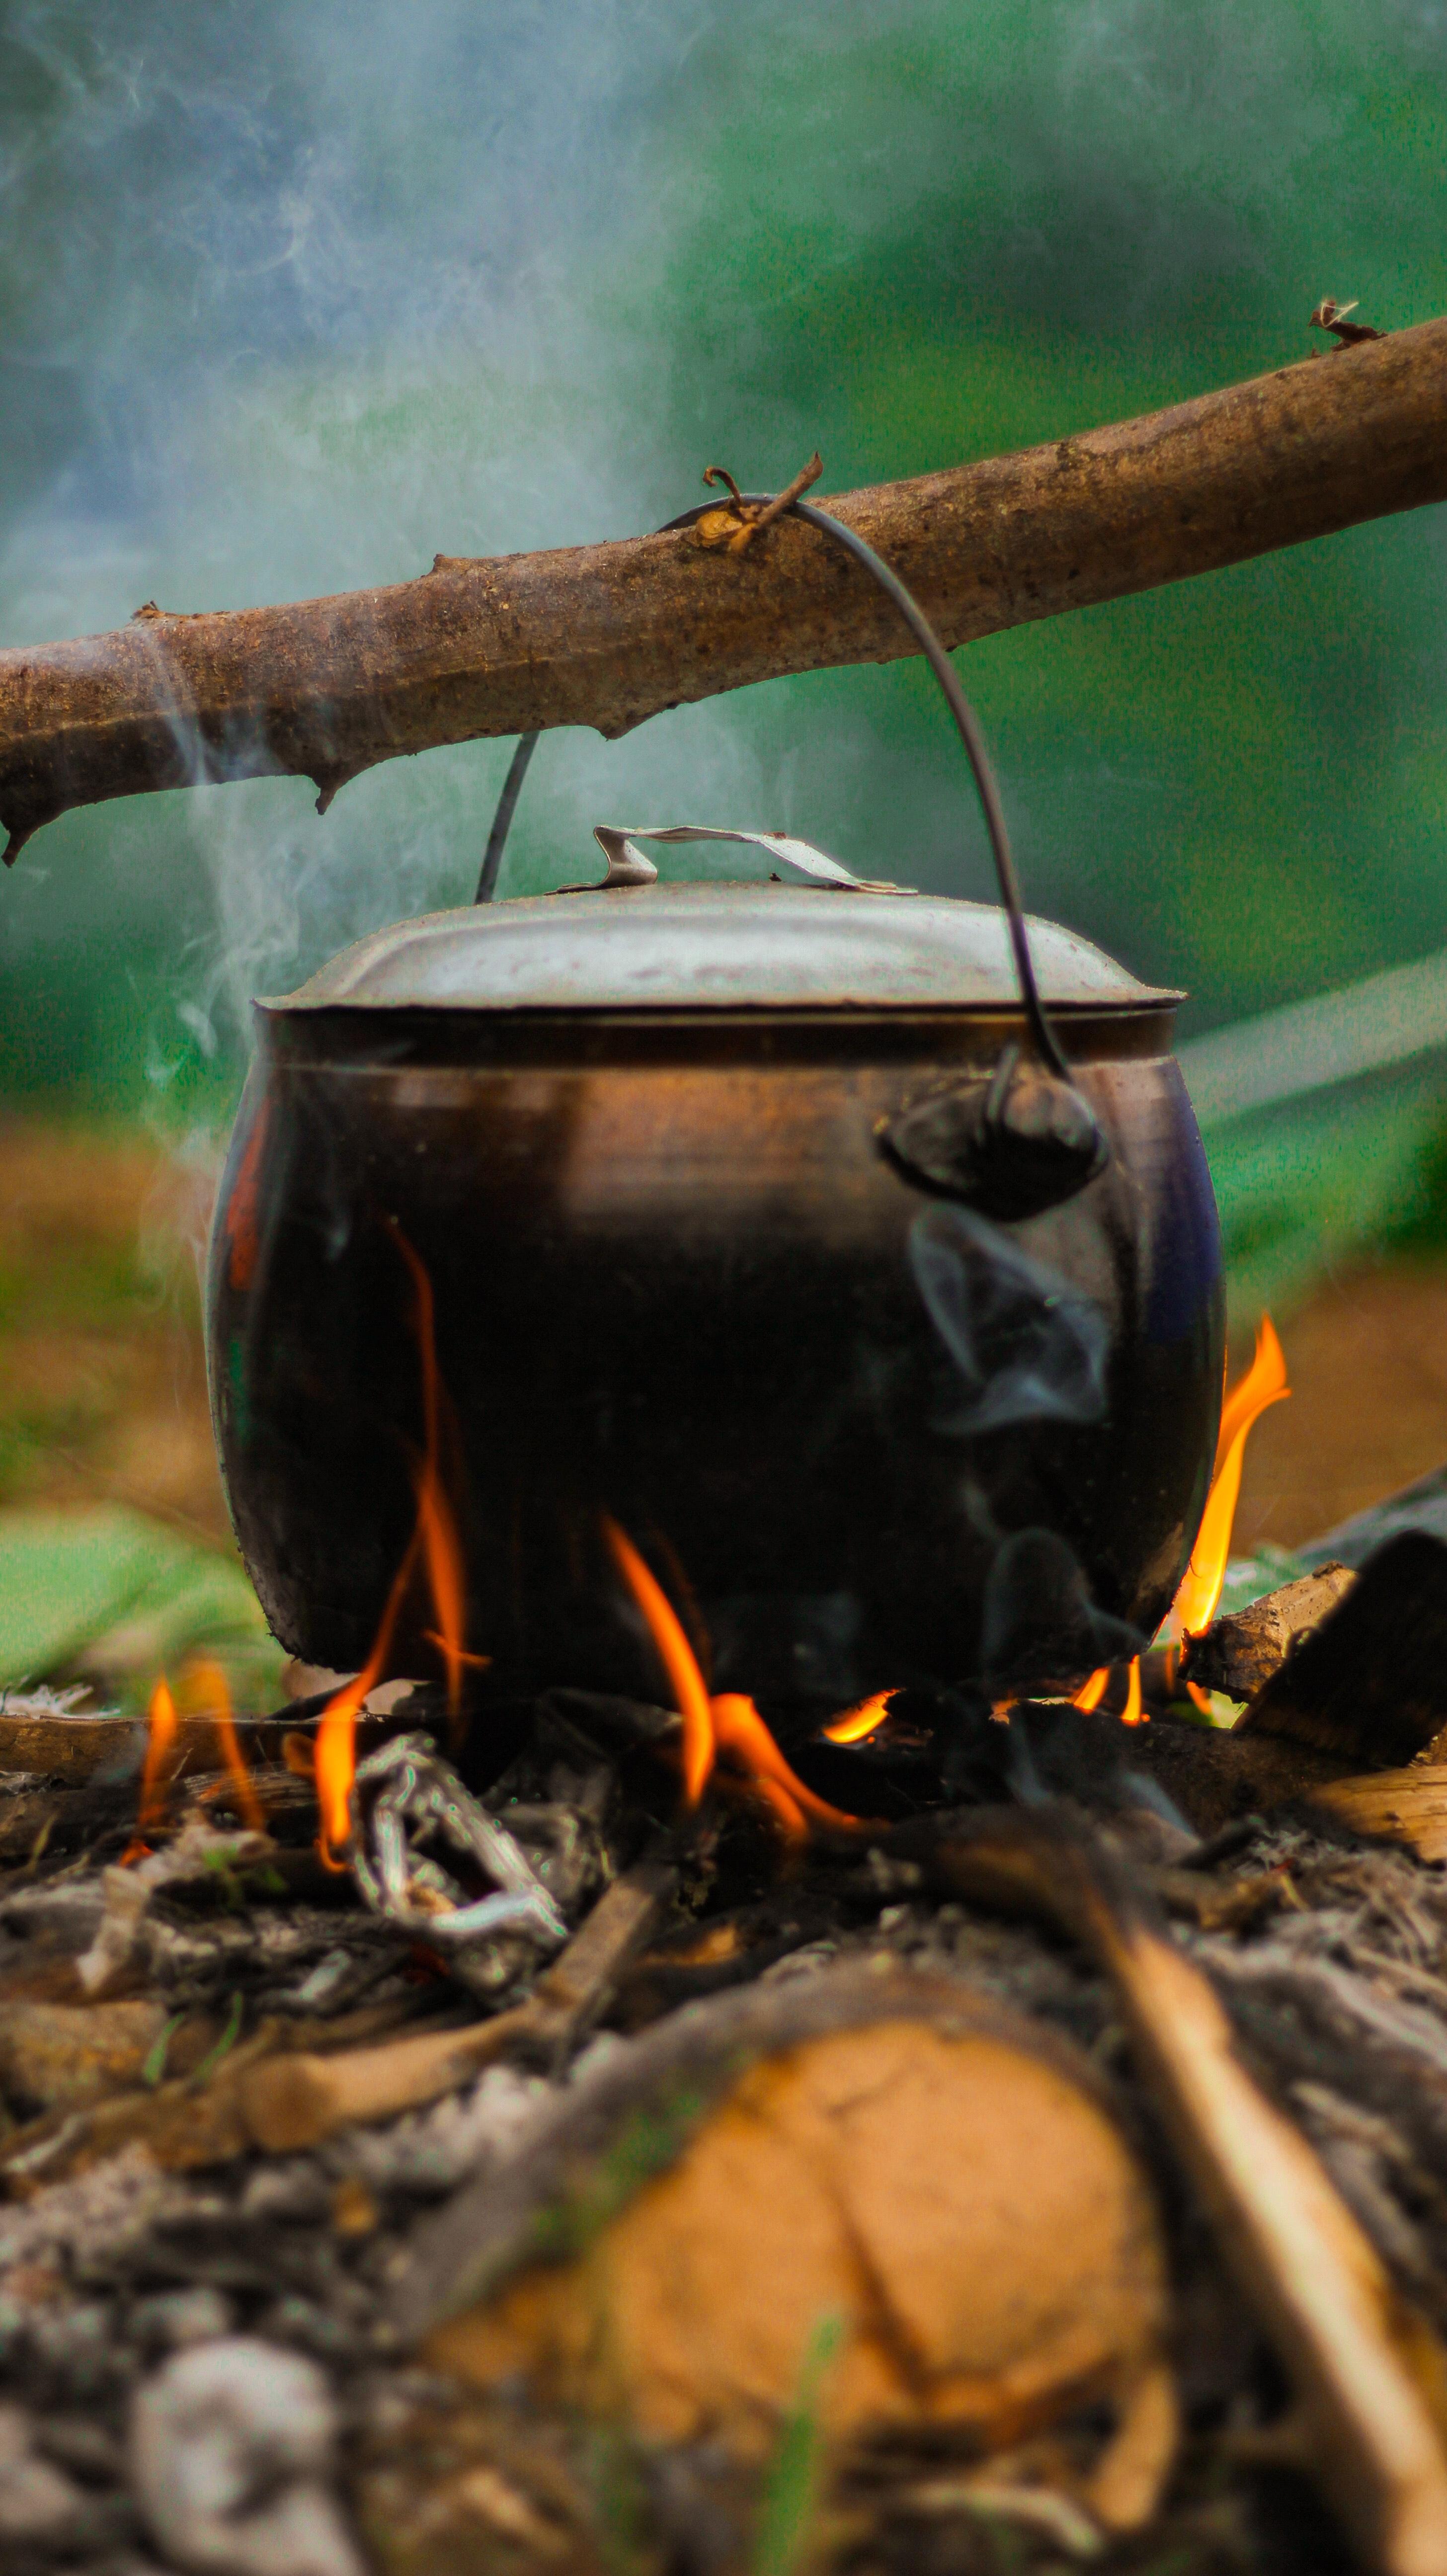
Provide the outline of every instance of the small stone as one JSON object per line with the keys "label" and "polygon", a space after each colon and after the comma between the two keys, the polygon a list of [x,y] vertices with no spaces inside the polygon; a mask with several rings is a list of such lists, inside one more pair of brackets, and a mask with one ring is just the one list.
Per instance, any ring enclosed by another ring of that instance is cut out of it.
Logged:
{"label": "small stone", "polygon": [[273,2222],[313,2222],[323,2217],[328,2207],[328,2191],[325,2177],[315,2164],[308,2160],[273,2167],[264,2166],[248,2179],[240,2205],[245,2216]]}
{"label": "small stone", "polygon": [[231,2337],[176,2354],[139,2392],[132,2411],[130,2457],[135,2486],[154,2538],[169,2559],[195,2576],[363,2576],[362,2563],[329,2486],[336,2432],[335,2408],[323,2374],[303,2356],[250,2337]]}

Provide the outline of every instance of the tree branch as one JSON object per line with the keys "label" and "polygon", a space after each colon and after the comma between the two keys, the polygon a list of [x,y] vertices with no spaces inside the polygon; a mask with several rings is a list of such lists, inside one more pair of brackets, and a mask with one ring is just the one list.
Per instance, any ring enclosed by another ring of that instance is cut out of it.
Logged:
{"label": "tree branch", "polygon": [[[278,773],[310,776],[324,807],[342,784],[379,761],[443,744],[571,723],[616,737],[659,710],[795,671],[901,656],[915,649],[888,602],[835,547],[788,517],[759,532],[744,553],[727,548],[739,522],[725,509],[676,534],[493,559],[438,558],[431,571],[405,584],[286,606],[182,616],[147,608],[112,635],[0,652],[0,812],[11,860],[32,832],[75,805],[168,787]],[[1438,319],[1127,422],[958,469],[854,492],[829,504],[892,562],[950,644],[1163,584],[1447,496],[1447,319]]]}

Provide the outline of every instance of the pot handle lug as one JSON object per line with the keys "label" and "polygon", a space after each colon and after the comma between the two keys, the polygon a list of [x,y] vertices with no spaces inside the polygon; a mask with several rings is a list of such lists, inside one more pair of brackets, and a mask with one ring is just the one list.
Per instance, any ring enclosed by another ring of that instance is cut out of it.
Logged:
{"label": "pot handle lug", "polygon": [[963,1202],[989,1217],[1009,1223],[1035,1216],[1074,1197],[1107,1166],[1110,1149],[1080,1092],[1011,1042],[991,1074],[955,1086],[909,1108],[879,1130],[880,1147],[910,1185]]}

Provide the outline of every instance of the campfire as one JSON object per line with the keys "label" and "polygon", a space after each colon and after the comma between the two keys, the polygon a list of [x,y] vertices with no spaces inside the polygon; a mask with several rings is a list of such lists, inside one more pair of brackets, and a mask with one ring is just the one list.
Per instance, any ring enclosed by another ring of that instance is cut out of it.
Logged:
{"label": "campfire", "polygon": [[[55,1670],[0,1702],[0,2179],[0,2540],[6,2569],[97,2576],[468,2576],[891,2576],[896,2569],[1314,2570],[1349,2551],[1383,2576],[1447,2576],[1447,1895],[1447,1548],[1402,1505],[1222,1616],[1247,1441],[1288,1380],[1270,1319],[1230,1382],[1219,1221],[1172,1041],[1178,1000],[1025,908],[980,730],[940,636],[853,520],[812,501],[819,456],[773,497],[709,468],[713,497],[649,541],[707,633],[790,564],[841,575],[934,669],[981,797],[1000,905],[934,898],[777,831],[597,825],[603,878],[495,903],[533,735],[520,739],[471,907],[382,930],[258,1013],[258,1041],[217,1202],[206,1304],[212,1420],[241,1557],[290,1671],[286,1706],[239,1700],[214,1654],[156,1671],[143,1730]],[[156,780],[110,718],[52,774],[38,662],[28,751],[0,779],[16,845],[77,797]],[[1246,447],[1291,399],[1329,427],[1341,387],[1395,381],[1361,325],[1302,392],[1253,397]],[[373,757],[387,689],[378,663],[308,758],[326,798]],[[615,730],[680,688],[674,631],[660,673],[609,710]],[[151,604],[145,686],[189,645]],[[739,635],[698,686],[753,674]]]}
{"label": "campfire", "polygon": [[[1430,1857],[1447,1847],[1440,1546],[1398,1537],[1357,1575],[1331,1567],[1219,1621],[1246,1441],[1287,1378],[1270,1320],[1226,1398],[1198,1539],[1155,1639],[1086,1673],[972,1702],[909,1677],[779,1736],[750,1693],[710,1688],[697,1602],[675,1552],[602,1514],[598,1550],[654,1688],[638,1698],[559,1682],[502,1725],[468,1607],[465,1495],[428,1268],[397,1226],[417,1390],[411,1517],[363,1666],[267,1716],[235,1711],[214,1661],[157,1677],[136,1771],[119,1777],[108,1722],[13,1696],[0,1719],[18,1817],[7,1830],[3,2313],[27,2408],[0,2476],[8,2565],[108,2567],[143,2533],[180,2570],[599,2566],[624,2495],[641,2567],[913,2565],[942,2539],[1045,2568],[1153,2543],[1206,2572],[1222,2539],[1264,2567],[1284,2545],[1279,2422],[1292,2392],[1314,2428],[1292,2460],[1375,2566],[1435,2568],[1447,2521],[1435,2336],[1447,2323],[1434,2220],[1406,2179],[1440,2151],[1436,1953],[1446,1918]],[[1374,1731],[1368,1689],[1386,1647],[1407,1677],[1411,1717]],[[398,1639],[426,1647],[421,1678],[396,1677]]]}

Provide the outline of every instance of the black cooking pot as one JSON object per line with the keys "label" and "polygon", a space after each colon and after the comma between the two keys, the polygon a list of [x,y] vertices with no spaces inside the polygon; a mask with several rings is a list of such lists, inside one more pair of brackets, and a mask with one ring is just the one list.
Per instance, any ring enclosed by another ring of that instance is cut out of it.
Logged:
{"label": "black cooking pot", "polygon": [[[467,1648],[491,1659],[482,1691],[571,1683],[658,1696],[657,1674],[599,1531],[605,1513],[632,1535],[691,1626],[715,1687],[839,1703],[906,1678],[983,1676],[988,1687],[1091,1665],[1129,1628],[1148,1636],[1168,1606],[1197,1529],[1215,1438],[1224,1358],[1218,1223],[1197,1127],[1170,1047],[1176,994],[1147,989],[1079,937],[1037,921],[1027,934],[1063,1080],[1040,1064],[1003,914],[978,906],[830,881],[648,884],[636,837],[611,835],[608,887],[431,916],[365,939],[287,1000],[258,1004],[259,1040],[220,1194],[209,1279],[209,1346],[217,1440],[239,1544],[279,1639],[305,1660],[352,1670],[364,1662],[413,1531],[429,1442],[465,1553]],[[435,1670],[437,1613],[420,1571],[399,1604],[387,1668]],[[761,874],[797,849],[765,838]],[[441,1393],[423,1387],[429,1329]],[[991,1154],[1011,1127],[1021,1156]]]}
{"label": "black cooking pot", "polygon": [[[618,1584],[617,1529],[644,1548],[679,1605],[713,1689],[833,1704],[903,1681],[975,1678],[993,1692],[1086,1668],[1153,1631],[1189,1558],[1214,1449],[1224,1353],[1219,1234],[1207,1165],[1170,1042],[1176,994],[1150,991],[1070,933],[1024,919],[998,791],[957,673],[915,600],[857,532],[802,498],[818,459],[777,500],[732,498],[742,546],[786,507],[853,558],[892,598],[944,692],[981,793],[1003,912],[866,884],[784,835],[597,832],[610,865],[604,886],[491,908],[508,821],[536,736],[518,745],[471,912],[438,915],[365,940],[286,1002],[260,1006],[261,1044],[239,1117],[213,1234],[208,1336],[216,1430],[239,1543],[279,1638],[309,1662],[413,1673],[485,1654],[484,1688],[505,1695],[557,1682],[650,1691],[657,1667]],[[660,887],[641,841],[747,840],[766,855],[769,883]]]}

